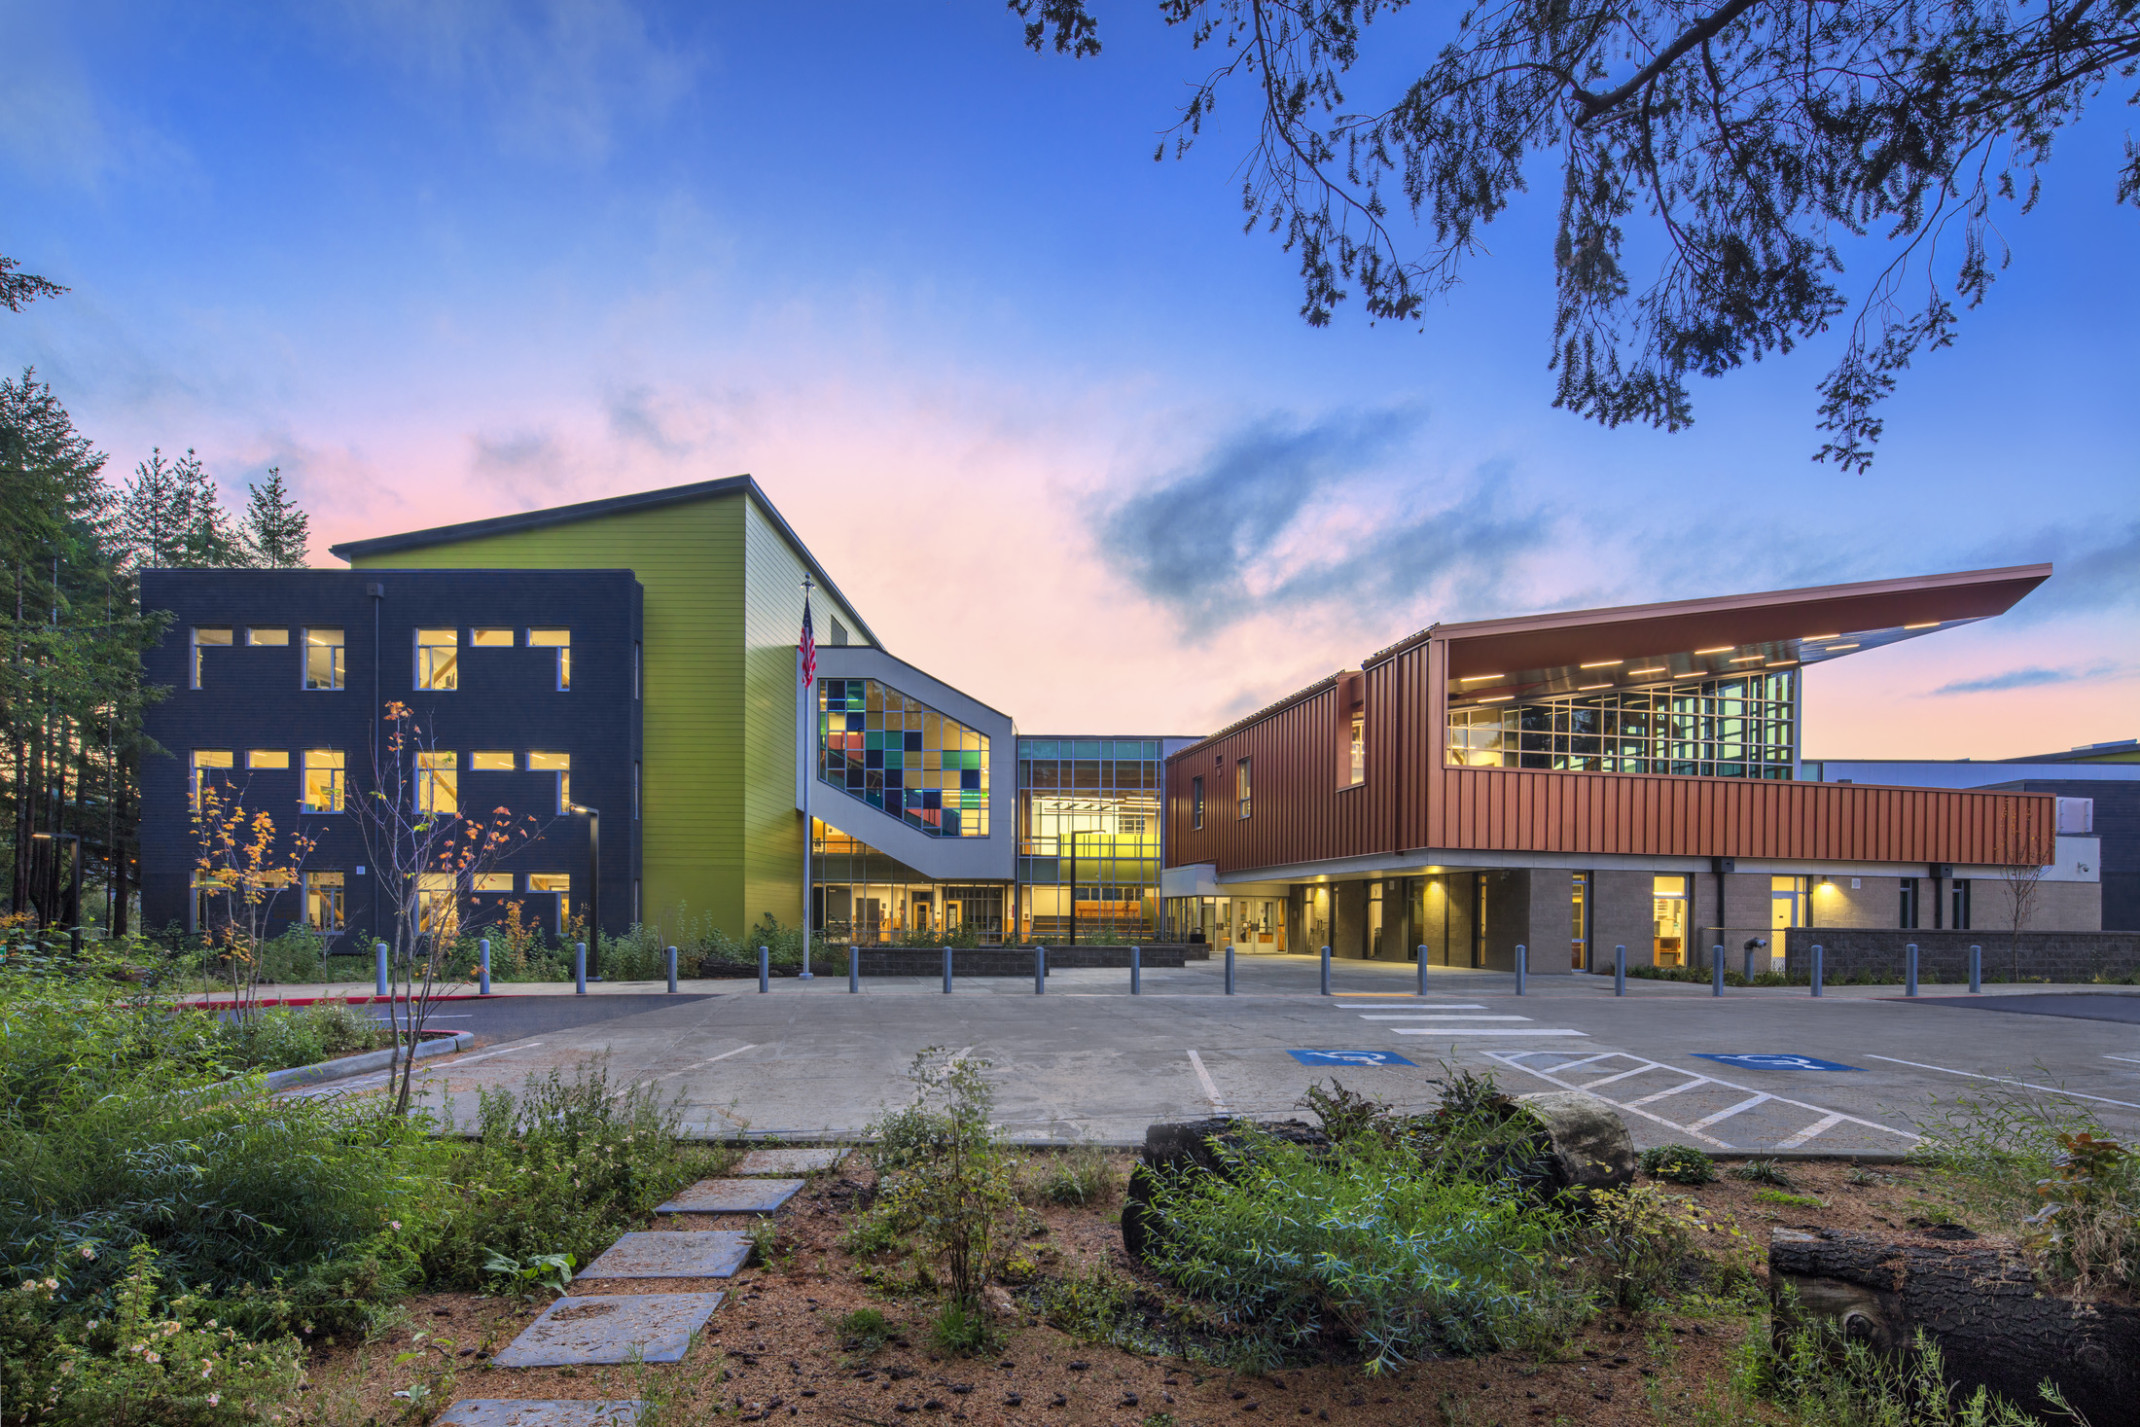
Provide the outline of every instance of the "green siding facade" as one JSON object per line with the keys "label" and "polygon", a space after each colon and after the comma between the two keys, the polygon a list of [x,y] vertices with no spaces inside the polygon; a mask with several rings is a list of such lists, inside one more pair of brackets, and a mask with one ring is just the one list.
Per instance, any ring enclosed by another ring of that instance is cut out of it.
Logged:
{"label": "green siding facade", "polygon": [[[596,568],[633,570],[644,590],[641,919],[675,937],[683,919],[704,919],[737,936],[767,911],[789,926],[802,921],[801,869],[804,829],[794,803],[795,651],[802,611],[801,579],[810,566],[748,491],[462,540],[351,561],[358,568]],[[859,645],[862,622],[822,589],[816,602],[819,641],[829,643],[829,616],[837,616]]]}

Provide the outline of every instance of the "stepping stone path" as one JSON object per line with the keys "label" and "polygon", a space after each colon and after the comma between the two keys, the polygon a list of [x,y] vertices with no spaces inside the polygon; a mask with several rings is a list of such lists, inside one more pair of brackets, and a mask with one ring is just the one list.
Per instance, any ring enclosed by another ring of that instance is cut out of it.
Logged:
{"label": "stepping stone path", "polygon": [[733,1171],[740,1176],[789,1176],[827,1171],[834,1169],[849,1152],[845,1146],[826,1146],[822,1147],[763,1149],[748,1151]]}
{"label": "stepping stone path", "polygon": [[576,1276],[581,1279],[724,1278],[732,1276],[748,1258],[751,1246],[747,1234],[730,1230],[628,1232]]}
{"label": "stepping stone path", "polygon": [[492,1360],[500,1367],[542,1367],[625,1363],[636,1354],[645,1363],[672,1363],[682,1360],[691,1340],[725,1296],[719,1292],[696,1293],[568,1296],[557,1300],[507,1348]]}
{"label": "stepping stone path", "polygon": [[799,1179],[706,1179],[698,1182],[656,1208],[654,1212],[664,1214],[687,1213],[744,1213],[771,1214],[803,1187],[807,1181]]}
{"label": "stepping stone path", "polygon": [[639,1422],[648,1405],[642,1401],[606,1402],[596,1401],[468,1399],[456,1402],[437,1422],[436,1427],[622,1427]]}

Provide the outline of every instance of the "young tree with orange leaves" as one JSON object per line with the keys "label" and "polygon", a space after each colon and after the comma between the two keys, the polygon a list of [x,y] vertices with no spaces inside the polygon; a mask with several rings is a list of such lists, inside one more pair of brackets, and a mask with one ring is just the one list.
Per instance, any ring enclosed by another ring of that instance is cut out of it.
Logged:
{"label": "young tree with orange leaves", "polygon": [[249,1020],[257,1011],[262,946],[267,942],[282,894],[301,884],[304,865],[317,843],[301,833],[279,836],[271,813],[247,809],[243,791],[205,772],[195,793],[191,819],[196,845],[194,885],[208,912],[200,929],[224,957],[239,1018]]}

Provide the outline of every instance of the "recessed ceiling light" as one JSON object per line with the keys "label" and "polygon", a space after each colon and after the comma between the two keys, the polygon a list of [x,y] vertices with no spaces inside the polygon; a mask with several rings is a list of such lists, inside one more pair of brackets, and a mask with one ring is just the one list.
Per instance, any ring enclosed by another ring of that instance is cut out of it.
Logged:
{"label": "recessed ceiling light", "polygon": [[1578,686],[1578,691],[1591,691],[1611,688],[1613,685],[1609,682]]}
{"label": "recessed ceiling light", "polygon": [[1768,664],[1767,667],[1772,668],[1782,668],[1795,667],[1797,661],[1775,661]]}
{"label": "recessed ceiling light", "polygon": [[1766,657],[1766,655],[1757,654],[1746,656],[1738,656],[1726,662],[1740,663],[1747,662],[1762,662]]}
{"label": "recessed ceiling light", "polygon": [[1714,648],[1702,649],[1694,651],[1696,655],[1706,655],[1724,653],[1728,653],[1737,646],[1722,646]]}
{"label": "recessed ceiling light", "polygon": [[1918,630],[1936,628],[1940,626],[1941,621],[1933,621],[1920,623],[1907,624],[1902,627],[1906,630]]}
{"label": "recessed ceiling light", "polygon": [[1628,671],[1630,675],[1646,675],[1666,673],[1670,672],[1668,666],[1652,666]]}
{"label": "recessed ceiling light", "polygon": [[1478,702],[1496,702],[1513,700],[1513,694],[1503,694],[1505,695],[1482,696]]}
{"label": "recessed ceiling light", "polygon": [[1836,645],[1828,646],[1827,651],[1831,653],[1857,649],[1861,647],[1858,643],[1852,643],[1850,644]]}
{"label": "recessed ceiling light", "polygon": [[1582,663],[1579,667],[1583,669],[1589,669],[1615,667],[1625,663],[1624,659],[1605,660]]}
{"label": "recessed ceiling light", "polygon": [[1491,673],[1469,676],[1462,676],[1457,682],[1475,682],[1488,681],[1502,678],[1506,676],[1499,673]]}
{"label": "recessed ceiling light", "polygon": [[1802,642],[1809,642],[1838,639],[1842,637],[1839,633],[1802,636]]}

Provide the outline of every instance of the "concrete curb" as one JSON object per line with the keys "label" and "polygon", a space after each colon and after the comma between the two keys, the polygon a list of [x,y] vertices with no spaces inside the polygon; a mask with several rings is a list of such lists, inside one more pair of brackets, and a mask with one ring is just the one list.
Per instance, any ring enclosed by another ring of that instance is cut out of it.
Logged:
{"label": "concrete curb", "polygon": [[[388,1068],[393,1062],[397,1050],[391,1048],[309,1065],[268,1072],[265,1078],[266,1088],[272,1092],[292,1087],[316,1084]],[[463,1031],[423,1041],[415,1048],[414,1057],[421,1060],[466,1049],[474,1042],[474,1032]]]}

